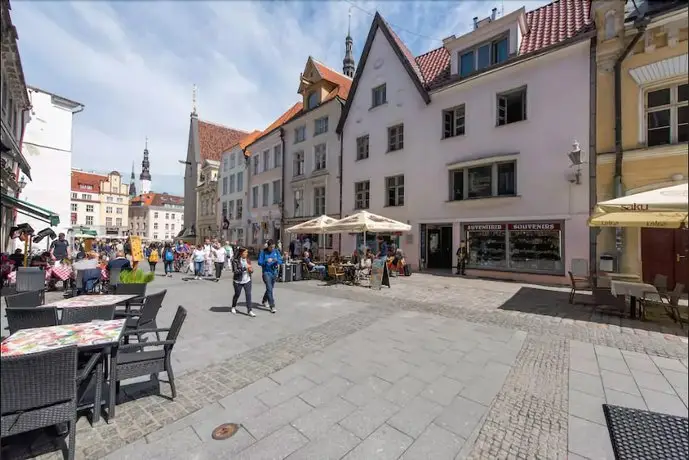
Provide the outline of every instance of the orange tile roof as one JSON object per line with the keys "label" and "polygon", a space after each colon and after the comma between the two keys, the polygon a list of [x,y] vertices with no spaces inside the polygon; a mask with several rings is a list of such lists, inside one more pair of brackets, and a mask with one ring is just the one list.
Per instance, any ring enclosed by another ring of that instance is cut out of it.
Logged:
{"label": "orange tile roof", "polygon": [[[100,182],[107,180],[107,176],[97,174],[71,170],[71,191],[86,191],[94,193],[100,193]],[[83,186],[90,187],[92,188],[83,188]]]}
{"label": "orange tile roof", "polygon": [[[242,148],[247,149],[251,145],[283,125],[302,112],[303,105],[301,102],[297,102],[289,109],[280,116],[263,131],[258,134],[251,140],[247,139],[246,145]],[[245,150],[245,156],[251,156],[251,152],[249,150]]]}
{"label": "orange tile roof", "polygon": [[255,130],[239,142],[239,145],[242,150],[246,149],[246,147],[255,141],[263,132],[259,130]]}
{"label": "orange tile roof", "polygon": [[328,67],[313,58],[311,59],[322,78],[338,86],[326,96],[322,103],[324,103],[332,99],[337,96],[344,100],[346,100],[352,85],[352,79]]}
{"label": "orange tile roof", "polygon": [[184,204],[184,197],[177,196],[164,193],[159,193],[152,192],[140,195],[132,199],[130,203],[135,204],[141,203],[142,206],[161,206],[165,204],[182,205]]}
{"label": "orange tile roof", "polygon": [[212,160],[219,161],[223,152],[241,140],[249,134],[245,131],[234,129],[206,121],[198,120],[198,134],[201,160]]}

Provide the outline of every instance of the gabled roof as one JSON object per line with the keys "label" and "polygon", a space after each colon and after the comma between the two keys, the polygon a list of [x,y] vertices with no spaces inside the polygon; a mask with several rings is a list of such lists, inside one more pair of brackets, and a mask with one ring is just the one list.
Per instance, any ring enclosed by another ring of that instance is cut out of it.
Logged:
{"label": "gabled roof", "polygon": [[[98,174],[72,170],[71,173],[71,191],[82,191],[92,193],[100,193],[100,182],[108,180],[107,176]],[[88,190],[81,188],[81,185],[91,186],[92,188]]]}
{"label": "gabled roof", "polygon": [[223,152],[229,147],[235,144],[248,135],[246,131],[234,129],[207,121],[198,120],[198,137],[200,149],[200,154],[201,160],[219,160]]}
{"label": "gabled roof", "polygon": [[272,123],[252,141],[244,147],[245,151],[245,156],[250,156],[251,152],[247,148],[259,141],[273,132],[289,121],[293,118],[301,113],[303,106],[302,102],[297,102],[289,109],[285,112]]}
{"label": "gabled roof", "polygon": [[323,100],[321,103],[322,104],[336,97],[346,100],[348,96],[352,83],[352,79],[334,70],[313,58],[309,57],[323,79],[338,86],[330,92]]}
{"label": "gabled roof", "polygon": [[130,203],[145,206],[162,206],[166,204],[179,205],[184,205],[184,197],[176,196],[165,193],[161,193],[149,192],[151,193],[142,194],[132,199]]}

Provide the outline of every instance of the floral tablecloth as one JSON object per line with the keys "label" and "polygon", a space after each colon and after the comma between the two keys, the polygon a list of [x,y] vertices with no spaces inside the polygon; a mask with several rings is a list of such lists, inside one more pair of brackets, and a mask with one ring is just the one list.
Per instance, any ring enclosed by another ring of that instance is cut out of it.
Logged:
{"label": "floral tablecloth", "polygon": [[65,346],[76,345],[80,347],[90,347],[96,345],[116,344],[120,340],[126,319],[107,321],[96,321],[88,323],[53,326],[49,327],[19,330],[4,340],[0,345],[0,356],[17,356],[60,348]]}
{"label": "floral tablecloth", "polygon": [[116,305],[137,297],[136,295],[82,295],[79,296],[58,300],[51,302],[46,302],[45,306],[51,306],[59,309],[79,307],[94,307],[108,305]]}

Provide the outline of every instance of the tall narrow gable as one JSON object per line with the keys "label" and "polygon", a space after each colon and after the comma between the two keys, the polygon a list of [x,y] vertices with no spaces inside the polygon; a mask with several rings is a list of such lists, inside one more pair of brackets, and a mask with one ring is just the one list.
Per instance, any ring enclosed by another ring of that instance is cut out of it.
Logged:
{"label": "tall narrow gable", "polygon": [[384,20],[380,14],[376,12],[366,42],[362,51],[361,59],[354,77],[350,91],[336,130],[338,134],[341,134],[358,86],[359,81],[366,65],[369,53],[378,30],[380,30],[386,38],[389,44],[400,61],[426,104],[430,104],[430,97],[424,86],[422,74],[412,54],[399,38]]}

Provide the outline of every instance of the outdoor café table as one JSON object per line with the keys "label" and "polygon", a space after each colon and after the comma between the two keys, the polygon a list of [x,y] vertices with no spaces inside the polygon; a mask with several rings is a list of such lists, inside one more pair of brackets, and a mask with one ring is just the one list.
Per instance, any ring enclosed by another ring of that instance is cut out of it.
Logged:
{"label": "outdoor caf\u00e9 table", "polygon": [[[108,422],[114,416],[115,392],[116,351],[124,330],[126,319],[102,321],[19,330],[2,341],[0,345],[0,356],[18,356],[60,348],[65,346],[76,345],[79,351],[100,351],[104,358],[110,351],[110,378],[108,404]],[[96,383],[93,413],[93,422],[96,423],[100,418],[102,399],[101,395],[103,378],[103,359],[96,365]]]}
{"label": "outdoor caf\u00e9 table", "polygon": [[637,319],[637,298],[643,298],[646,293],[657,293],[656,287],[652,285],[640,282],[623,281],[615,280],[611,280],[611,292],[614,296],[625,295],[630,297],[630,319]]}
{"label": "outdoor caf\u00e9 table", "polygon": [[44,306],[52,306],[58,309],[72,308],[77,307],[92,307],[110,305],[117,305],[137,297],[136,295],[83,295],[59,300],[48,302]]}

